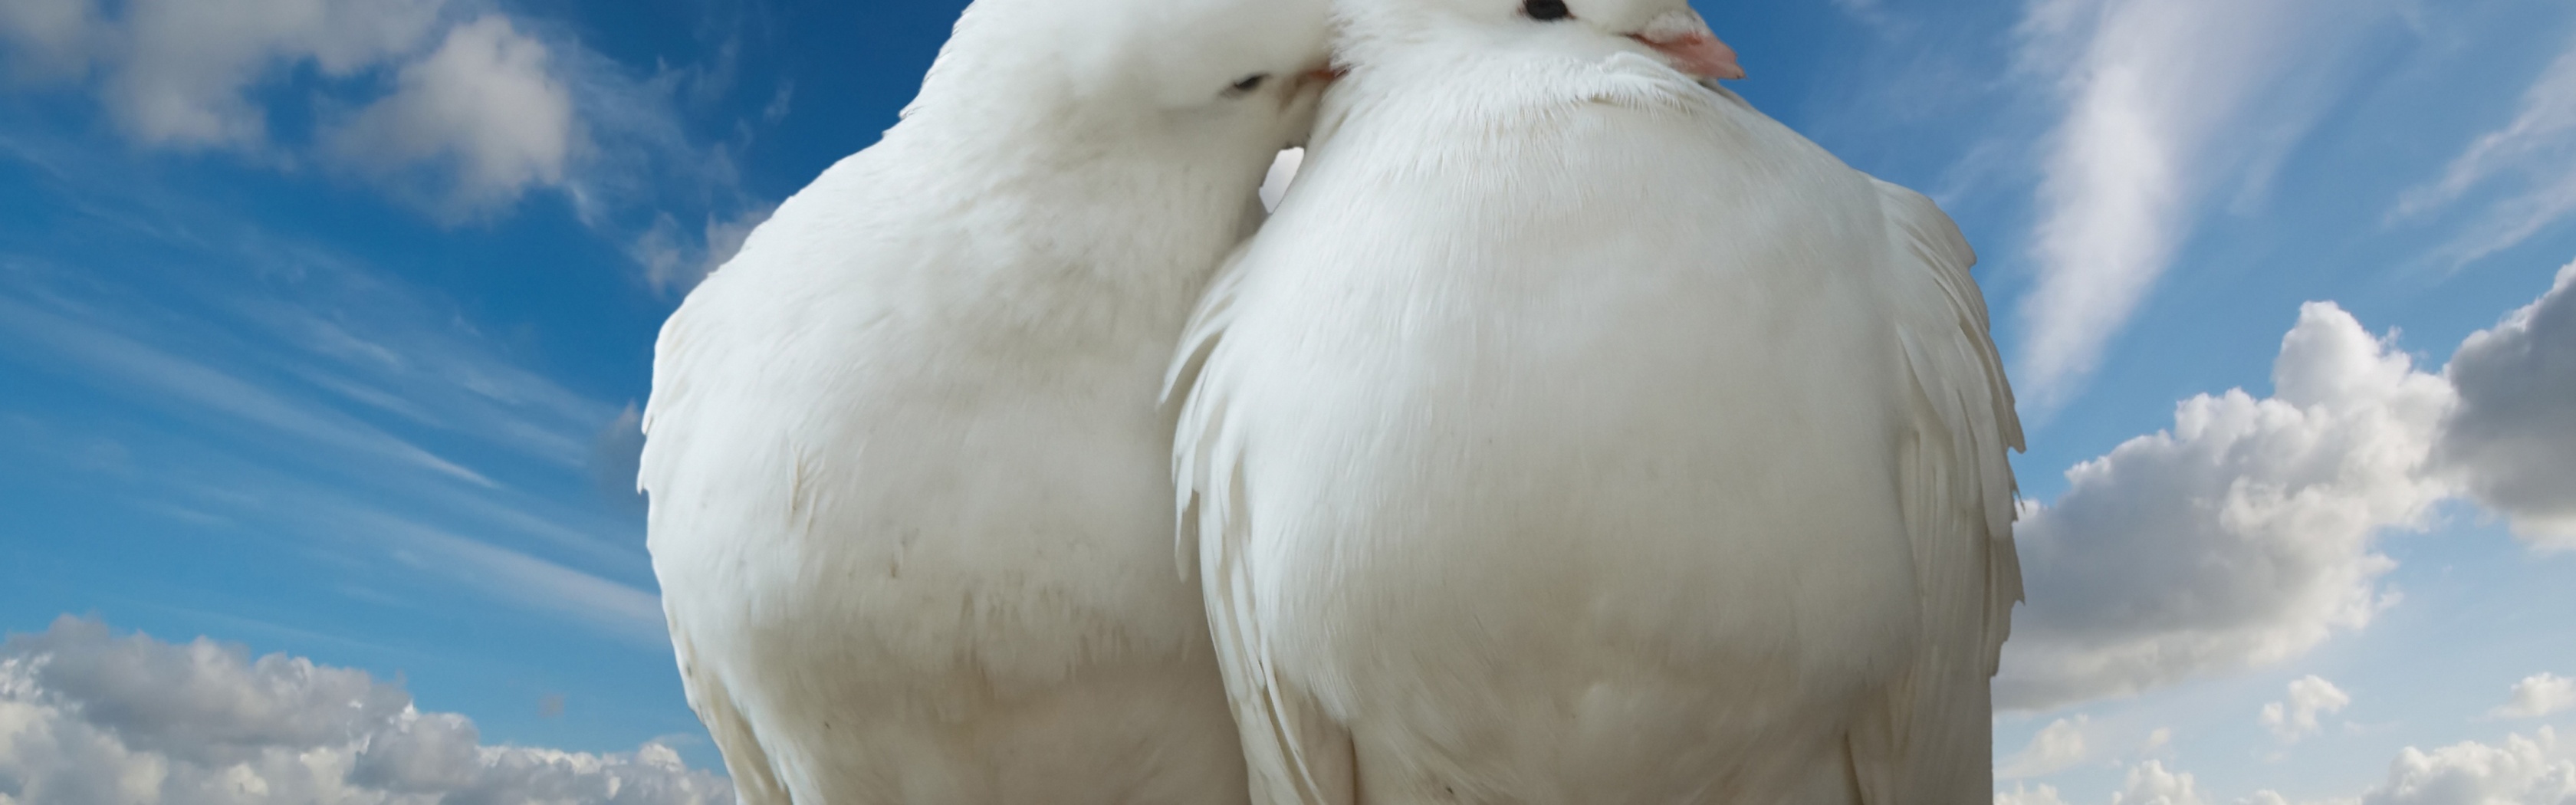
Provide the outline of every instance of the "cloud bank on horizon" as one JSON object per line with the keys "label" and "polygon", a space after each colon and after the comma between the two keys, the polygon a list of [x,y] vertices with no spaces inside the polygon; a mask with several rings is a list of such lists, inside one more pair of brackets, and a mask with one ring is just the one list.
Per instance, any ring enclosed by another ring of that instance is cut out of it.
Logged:
{"label": "cloud bank on horizon", "polygon": [[0,805],[200,805],[276,803],[323,805],[431,805],[435,803],[613,803],[617,805],[722,805],[734,801],[730,782],[718,775],[688,768],[672,748],[656,741],[628,753],[588,753],[482,743],[473,721],[459,714],[421,711],[400,684],[378,681],[364,671],[326,666],[277,653],[253,658],[244,646],[205,639],[173,644],[141,634],[117,636],[103,623],[64,616],[43,633],[13,636],[0,645]]}

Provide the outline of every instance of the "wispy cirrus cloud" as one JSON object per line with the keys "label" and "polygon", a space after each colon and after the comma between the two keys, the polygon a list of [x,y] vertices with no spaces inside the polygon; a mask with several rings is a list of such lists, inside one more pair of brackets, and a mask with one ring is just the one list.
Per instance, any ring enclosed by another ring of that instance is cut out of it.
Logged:
{"label": "wispy cirrus cloud", "polygon": [[37,350],[77,364],[100,379],[113,378],[137,392],[186,413],[230,418],[262,426],[284,436],[305,440],[313,445],[413,466],[489,487],[493,483],[484,476],[337,411],[301,403],[220,370],[182,358],[110,330],[23,302],[0,297],[0,329],[13,347]]}
{"label": "wispy cirrus cloud", "polygon": [[2388,215],[2392,221],[2423,218],[2463,202],[2475,190],[2486,185],[2505,188],[2501,196],[2481,206],[2464,232],[2437,249],[2433,257],[2446,270],[2453,270],[2525,242],[2576,213],[2576,40],[2572,40],[2524,92],[2514,118],[2503,127],[2480,136],[2446,166],[2440,177],[2405,193]]}
{"label": "wispy cirrus cloud", "polygon": [[115,478],[103,488],[129,488],[137,507],[338,556],[351,573],[418,588],[413,575],[528,612],[559,618],[639,646],[658,649],[665,640],[638,529],[623,501],[606,506],[590,494],[595,435],[620,417],[625,407],[596,401],[533,372],[432,297],[328,248],[281,240],[250,227],[164,207],[165,227],[139,227],[107,213],[69,219],[53,237],[114,247],[84,256],[97,263],[62,267],[47,260],[0,257],[0,364],[65,380],[59,387],[133,408],[123,421],[164,423],[149,440],[81,439],[56,410],[27,427],[57,448],[99,457],[82,465]]}
{"label": "wispy cirrus cloud", "polygon": [[656,594],[562,565],[425,524],[414,519],[358,507],[346,507],[331,516],[330,526],[365,535],[401,562],[440,575],[524,610],[573,618],[641,646],[659,649],[668,644],[661,604]]}
{"label": "wispy cirrus cloud", "polygon": [[2201,202],[2214,190],[2303,133],[2324,101],[2341,89],[2336,72],[2317,68],[2344,59],[2355,34],[2386,14],[2388,3],[2336,3],[2323,0],[2033,0],[2020,27],[2020,66],[2025,75],[2047,79],[2064,113],[2043,146],[2037,222],[2028,242],[2035,282],[2018,307],[2023,329],[2014,379],[2028,405],[2044,411],[2067,402],[2169,267],[2204,213]]}

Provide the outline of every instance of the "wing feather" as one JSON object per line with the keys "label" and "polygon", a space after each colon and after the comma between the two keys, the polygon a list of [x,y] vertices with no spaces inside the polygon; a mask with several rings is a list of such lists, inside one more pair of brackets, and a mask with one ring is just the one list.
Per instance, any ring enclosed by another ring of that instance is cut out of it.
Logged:
{"label": "wing feather", "polygon": [[687,701],[708,728],[733,781],[738,805],[789,805],[792,799],[777,779],[773,766],[749,722],[741,715],[720,679],[698,664],[694,643],[676,620],[671,621],[670,630]]}
{"label": "wing feather", "polygon": [[1236,302],[1244,290],[1243,260],[1250,242],[1230,256],[1194,311],[1166,380],[1164,400],[1185,391],[1174,444],[1178,560],[1185,576],[1193,552],[1197,555],[1211,635],[1235,712],[1251,780],[1253,801],[1259,805],[1349,805],[1355,802],[1355,766],[1348,732],[1326,714],[1312,697],[1277,675],[1263,627],[1255,573],[1247,552],[1252,533],[1246,510],[1245,435],[1229,392],[1233,388],[1223,335],[1235,320]]}
{"label": "wing feather", "polygon": [[1889,692],[1885,710],[1864,720],[1851,740],[1855,774],[1870,805],[1981,802],[1991,797],[1990,685],[2009,626],[2010,609],[2023,595],[2011,530],[2017,494],[2006,452],[2024,447],[2010,388],[1990,335],[1986,305],[1969,272],[1976,256],[1956,227],[1929,199],[1899,186],[1877,182],[1894,247],[1898,332],[1910,381],[1910,426],[1898,469],[1906,526],[1921,592],[1923,649],[1904,678]]}

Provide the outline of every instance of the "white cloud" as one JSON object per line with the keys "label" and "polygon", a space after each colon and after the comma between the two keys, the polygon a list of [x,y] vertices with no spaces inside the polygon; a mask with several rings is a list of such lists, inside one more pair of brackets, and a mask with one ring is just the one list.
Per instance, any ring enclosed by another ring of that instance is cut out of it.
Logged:
{"label": "white cloud", "polygon": [[2039,217],[2030,245],[2039,276],[2019,308],[2025,331],[2015,382],[2027,404],[2045,409],[2065,402],[2167,267],[2192,227],[2196,201],[2225,177],[2249,173],[2241,167],[2262,161],[2262,148],[2294,142],[2335,87],[2322,82],[2344,76],[2314,67],[2335,62],[2361,25],[2381,16],[2381,3],[2350,4],[2315,0],[2032,0],[2021,27],[2021,60],[2026,74],[2055,77],[2065,112],[2042,157]]}
{"label": "white cloud", "polygon": [[[585,224],[621,243],[650,228],[687,259],[655,269],[648,249],[633,249],[657,285],[692,283],[709,256],[729,255],[741,233],[771,206],[741,196],[731,152],[692,140],[679,100],[724,92],[740,46],[728,44],[711,68],[662,69],[649,79],[570,38],[476,0],[12,0],[0,4],[0,64],[18,79],[13,85],[68,85],[92,92],[129,141],[154,148],[232,151],[253,162],[292,171],[312,161],[372,180],[393,196],[454,223],[505,208],[531,190],[558,189]],[[270,119],[314,119],[311,131],[269,131]],[[322,78],[310,91],[278,92],[282,84],[304,74]],[[675,221],[706,214],[707,242]],[[785,115],[788,95],[784,85],[764,115]],[[678,214],[666,233],[656,223],[665,214]]]}
{"label": "white cloud", "polygon": [[751,204],[730,217],[709,216],[704,225],[702,237],[694,242],[682,231],[677,219],[667,214],[658,216],[654,226],[629,248],[630,256],[645,268],[645,279],[648,285],[663,293],[684,293],[736,256],[753,231],[776,211],[776,204]]}
{"label": "white cloud", "polygon": [[510,550],[425,527],[401,528],[407,545],[433,555],[420,563],[427,569],[452,575],[490,595],[536,610],[551,612],[579,619],[647,647],[660,648],[668,645],[663,609],[656,594]]}
{"label": "white cloud", "polygon": [[[669,646],[662,607],[655,593],[480,539],[470,538],[432,522],[341,498],[319,490],[272,482],[262,493],[291,503],[301,528],[362,540],[407,566],[407,572],[434,574],[526,611],[549,614],[588,624],[604,633],[651,649]],[[515,517],[532,525],[547,525],[540,519],[523,513]],[[506,510],[488,513],[508,515]]]}
{"label": "white cloud", "polygon": [[196,416],[224,415],[315,444],[352,454],[386,459],[488,487],[494,484],[483,476],[344,413],[294,401],[222,370],[180,357],[111,330],[0,296],[0,332],[10,335],[7,346],[40,350],[53,358],[74,360],[98,376],[128,384],[165,403],[180,403]]}
{"label": "white cloud", "polygon": [[54,80],[86,70],[89,60],[90,40],[97,30],[96,13],[88,0],[14,0],[0,6],[0,43],[7,43],[11,52],[5,66],[15,71],[22,80]]}
{"label": "white cloud", "polygon": [[649,743],[632,753],[592,754],[531,747],[482,745],[473,723],[462,715],[419,711],[399,685],[380,683],[363,671],[325,666],[276,653],[253,659],[245,647],[202,639],[174,645],[141,635],[118,637],[97,622],[64,617],[42,634],[16,636],[0,646],[0,792],[0,801],[137,805],[216,803],[430,804],[441,802],[613,803],[691,805],[731,802],[730,784],[709,772],[690,770],[669,747]]}
{"label": "white cloud", "polygon": [[2258,721],[2284,743],[2294,743],[2306,737],[2317,734],[2321,729],[2318,719],[2319,715],[2336,713],[2351,704],[2351,697],[2332,683],[2316,675],[2308,675],[2289,683],[2287,701],[2266,703],[2261,709]]}
{"label": "white cloud", "polygon": [[2517,734],[2508,736],[2500,747],[2470,741],[2426,752],[2410,746],[2404,749],[2391,765],[2387,779],[2361,796],[2361,805],[2576,805],[2576,747],[2561,745],[2551,728],[2543,727],[2530,739]]}
{"label": "white cloud", "polygon": [[2080,714],[2073,717],[2056,719],[2036,734],[2028,747],[1998,765],[1994,775],[2000,779],[2017,779],[2041,776],[2071,767],[2088,759],[2089,753],[2085,731],[2090,718]]}
{"label": "white cloud", "polygon": [[2284,341],[2274,371],[2275,397],[2258,399],[2238,389],[2179,403],[2173,430],[2136,438],[2067,472],[2071,488],[2053,504],[2031,507],[2016,531],[2029,592],[1994,688],[1998,707],[2026,709],[2141,691],[2202,673],[2276,662],[2304,652],[2337,630],[2361,628],[2387,602],[2378,581],[2395,563],[2373,550],[2374,538],[2385,529],[2419,525],[2449,487],[2421,471],[2440,422],[2454,401],[2450,386],[2439,377],[2414,370],[2406,354],[2367,333],[2355,319],[2331,303],[2309,303]]}
{"label": "white cloud", "polygon": [[2510,702],[2491,711],[2490,716],[2501,718],[2533,718],[2547,715],[2576,707],[2576,679],[2541,673],[2524,678],[2512,688]]}
{"label": "white cloud", "polygon": [[1997,791],[1994,805],[2067,805],[2054,787],[2046,785],[2031,787],[2017,783],[2012,791]]}
{"label": "white cloud", "polygon": [[790,80],[782,80],[777,86],[770,101],[764,105],[760,117],[764,123],[773,125],[779,123],[789,114],[794,91],[794,82]]}
{"label": "white cloud", "polygon": [[2444,372],[2460,395],[2460,407],[2445,425],[2437,459],[2462,473],[2471,492],[2488,507],[2508,515],[2517,534],[2545,548],[2576,549],[2576,472],[2576,263],[2559,270],[2552,288],[2536,301],[2507,315],[2500,324],[2467,337]]}
{"label": "white cloud", "polygon": [[2129,768],[2123,790],[2112,797],[2112,805],[2205,805],[2196,790],[2194,776],[2188,773],[2168,771],[2159,761],[2151,760]]}
{"label": "white cloud", "polygon": [[2480,137],[2449,164],[2439,179],[2404,194],[2390,216],[2394,219],[2418,217],[2454,204],[2475,188],[2493,181],[2515,186],[2515,191],[2485,209],[2471,228],[2437,253],[2452,269],[2519,244],[2576,211],[2576,41],[2571,41],[2565,52],[2548,65],[2525,92],[2517,116],[2504,127]]}
{"label": "white cloud", "polygon": [[90,0],[38,0],[0,12],[0,39],[27,48],[19,71],[35,77],[84,82],[96,72],[99,98],[127,136],[144,145],[188,149],[223,148],[280,158],[267,125],[272,111],[252,97],[294,69],[308,66],[329,80],[348,81],[395,69],[393,92],[321,135],[326,155],[346,167],[385,177],[432,161],[443,164],[449,212],[460,212],[507,203],[528,187],[560,183],[581,141],[572,100],[545,44],[521,33],[507,17],[493,13],[459,25],[444,25],[458,5],[445,0],[133,0],[119,5]]}
{"label": "white cloud", "polygon": [[[589,439],[622,412],[534,374],[436,300],[360,266],[311,255],[293,260],[275,256],[307,250],[289,242],[244,248],[215,223],[183,218],[187,230],[222,242],[210,252],[176,251],[171,264],[132,272],[0,264],[0,356],[23,358],[32,372],[83,377],[107,396],[192,425],[187,434],[135,442],[93,462],[140,506],[179,510],[269,534],[309,539],[307,550],[375,558],[346,567],[355,575],[454,583],[429,595],[477,593],[540,615],[555,616],[636,645],[668,647],[639,528],[631,517],[585,501],[498,483],[435,457],[393,433],[428,434],[524,481],[547,477],[580,481],[590,473]],[[199,286],[182,309],[152,303],[135,289],[234,272],[260,275],[250,294],[221,284]],[[82,240],[144,235],[111,228],[70,233]],[[386,483],[380,493],[352,494],[345,485],[352,478]],[[33,423],[21,433],[63,431],[64,422]]]}
{"label": "white cloud", "polygon": [[1857,23],[1877,29],[1886,30],[1895,24],[1894,19],[1886,9],[1883,0],[1832,0],[1832,5]]}
{"label": "white cloud", "polygon": [[548,45],[522,33],[506,16],[488,15],[450,29],[441,45],[425,57],[400,68],[395,92],[363,109],[328,137],[328,150],[344,164],[382,176],[427,162],[452,165],[456,178],[448,201],[451,211],[468,211],[508,204],[527,187],[559,184],[581,139],[569,89],[553,73]]}
{"label": "white cloud", "polygon": [[[2294,805],[2292,801],[2276,791],[2266,789],[2257,791],[2252,795],[2236,800],[2236,805]],[[2338,798],[2326,800],[2308,802],[2304,805],[2358,805],[2359,800],[2354,798]]]}
{"label": "white cloud", "polygon": [[77,0],[43,0],[7,14],[12,40],[37,46],[48,75],[59,78],[85,76],[93,65],[101,75],[100,97],[126,134],[145,144],[187,148],[260,146],[267,138],[266,113],[247,98],[252,89],[285,69],[308,64],[327,77],[344,78],[390,63],[413,51],[434,29],[446,0],[134,0],[113,6]]}

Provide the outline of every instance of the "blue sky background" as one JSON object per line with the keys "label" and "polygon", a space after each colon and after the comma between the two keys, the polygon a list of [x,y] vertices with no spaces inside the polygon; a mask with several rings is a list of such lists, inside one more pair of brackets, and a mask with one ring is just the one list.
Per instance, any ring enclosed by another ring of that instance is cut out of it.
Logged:
{"label": "blue sky background", "polygon": [[[892,124],[963,3],[667,1],[224,0],[231,24],[190,23],[187,0],[17,0],[0,17],[0,512],[0,631],[40,633],[66,612],[174,642],[202,635],[399,680],[424,708],[470,716],[485,742],[621,753],[658,739],[698,767],[721,767],[683,702],[664,638],[629,472],[656,329],[688,287],[778,201]],[[2519,719],[2491,715],[2526,676],[2576,676],[2576,557],[2468,481],[2420,467],[2370,474],[2360,451],[2301,454],[2345,468],[2301,481],[2353,501],[2413,500],[2342,526],[2291,525],[2260,533],[2085,513],[2189,509],[2214,499],[2152,486],[2154,460],[2080,495],[2064,471],[2175,424],[2177,402],[2236,388],[2267,399],[2286,332],[2345,332],[2300,305],[2329,299],[2434,384],[2463,340],[2544,296],[2576,242],[2576,5],[2550,0],[1805,0],[1699,5],[1751,73],[1740,92],[1861,169],[1933,194],[1969,234],[2030,433],[2016,466],[2044,537],[2074,548],[2032,566],[2038,647],[2088,651],[2236,633],[2253,642],[2164,663],[2127,682],[2030,664],[2068,693],[1998,718],[1997,756],[2016,801],[2103,802],[2165,786],[2169,802],[2394,798],[2401,752],[2576,726],[2567,709]],[[2285,573],[2377,603],[2358,611],[2207,591],[2251,555],[2281,560]],[[2281,737],[2258,714],[2312,674],[2349,700],[2319,713],[2316,734]],[[2447,445],[2427,420],[2328,430],[2302,444]],[[2200,472],[2268,479],[2252,442]],[[2576,330],[2531,327],[2533,348],[2568,356]],[[2104,570],[2086,557],[2181,557]],[[2041,597],[2060,589],[2110,602],[2093,608]],[[2576,748],[2549,745],[2539,763],[2568,763]]]}

